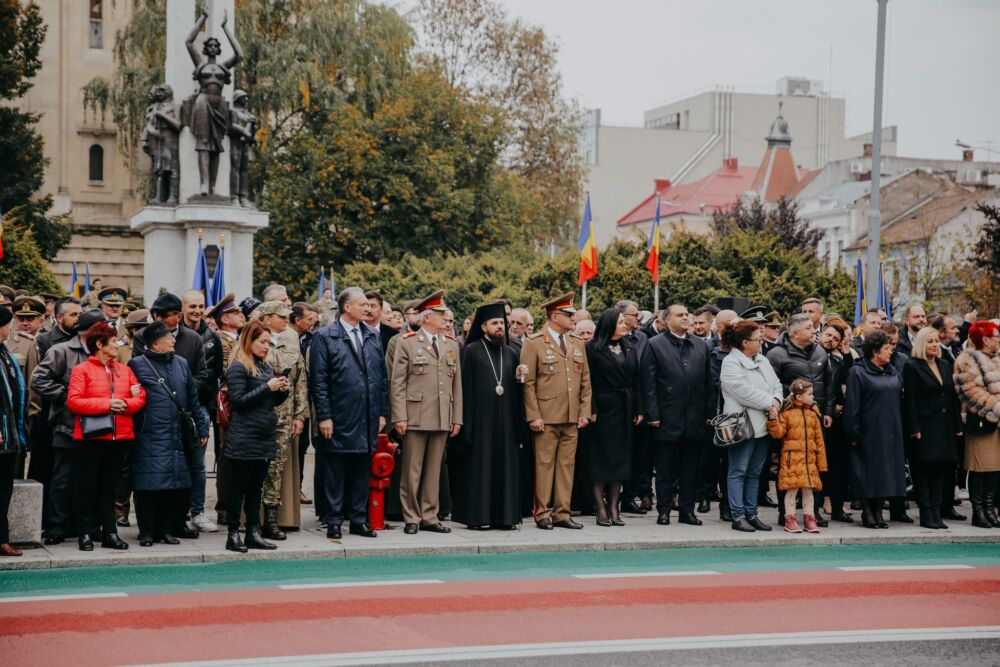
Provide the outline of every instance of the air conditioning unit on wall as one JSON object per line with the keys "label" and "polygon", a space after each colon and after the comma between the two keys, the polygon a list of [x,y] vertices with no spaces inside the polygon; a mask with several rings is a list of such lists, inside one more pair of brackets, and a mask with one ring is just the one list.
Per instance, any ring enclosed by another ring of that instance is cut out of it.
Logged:
{"label": "air conditioning unit on wall", "polygon": [[852,174],[861,174],[865,172],[865,166],[863,162],[852,162],[850,166],[850,170]]}

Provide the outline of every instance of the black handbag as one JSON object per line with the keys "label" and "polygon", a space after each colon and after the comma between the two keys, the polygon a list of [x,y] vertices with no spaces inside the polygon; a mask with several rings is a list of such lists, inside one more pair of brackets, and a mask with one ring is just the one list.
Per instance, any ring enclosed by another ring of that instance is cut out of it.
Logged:
{"label": "black handbag", "polygon": [[200,438],[198,434],[197,425],[192,413],[182,405],[175,392],[168,386],[147,357],[143,357],[157,378],[157,382],[171,398],[177,407],[178,411],[183,445],[186,450],[193,450],[201,446]]}
{"label": "black handbag", "polygon": [[113,416],[111,413],[104,415],[81,415],[81,427],[83,438],[87,440],[99,438],[114,433],[115,428]]}

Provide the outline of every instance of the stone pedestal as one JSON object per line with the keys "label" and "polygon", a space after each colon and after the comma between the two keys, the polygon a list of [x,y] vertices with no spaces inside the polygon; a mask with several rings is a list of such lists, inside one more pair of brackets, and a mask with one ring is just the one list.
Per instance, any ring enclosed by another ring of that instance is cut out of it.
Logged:
{"label": "stone pedestal", "polygon": [[217,244],[220,233],[225,233],[225,284],[227,291],[234,293],[238,300],[251,295],[253,282],[253,236],[256,231],[268,227],[269,213],[237,207],[197,204],[182,204],[175,207],[146,206],[132,215],[130,224],[132,229],[141,233],[144,239],[145,261],[143,296],[148,307],[163,288],[179,296],[192,287],[198,244],[197,229],[203,229],[205,245]]}
{"label": "stone pedestal", "polygon": [[15,479],[13,485],[13,492],[7,515],[10,529],[10,542],[14,544],[35,543],[41,543],[42,521],[42,509],[43,487],[38,481]]}

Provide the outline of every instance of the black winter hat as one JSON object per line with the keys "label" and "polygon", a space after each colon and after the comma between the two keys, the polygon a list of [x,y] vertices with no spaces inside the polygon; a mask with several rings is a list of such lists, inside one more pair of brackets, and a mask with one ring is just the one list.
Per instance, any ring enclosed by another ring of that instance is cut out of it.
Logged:
{"label": "black winter hat", "polygon": [[11,309],[7,308],[0,308],[0,327],[5,326],[12,321],[13,315]]}
{"label": "black winter hat", "polygon": [[171,293],[164,293],[157,297],[150,308],[151,313],[155,314],[157,313],[182,312],[182,304],[180,298]]}
{"label": "black winter hat", "polygon": [[82,333],[88,330],[90,327],[99,322],[105,322],[108,320],[101,309],[91,309],[83,312],[79,317],[77,327],[76,329],[78,333]]}
{"label": "black winter hat", "polygon": [[157,340],[167,335],[171,335],[171,330],[161,321],[155,321],[144,328],[140,334],[145,342],[147,347],[151,347]]}

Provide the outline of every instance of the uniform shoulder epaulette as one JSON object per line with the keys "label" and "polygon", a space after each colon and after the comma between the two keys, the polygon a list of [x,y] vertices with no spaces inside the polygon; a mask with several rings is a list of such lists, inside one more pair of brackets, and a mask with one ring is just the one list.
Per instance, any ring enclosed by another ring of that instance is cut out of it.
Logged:
{"label": "uniform shoulder epaulette", "polygon": [[445,332],[443,335],[446,339],[454,341],[458,342],[457,341],[456,337],[452,334]]}
{"label": "uniform shoulder epaulette", "polygon": [[532,334],[531,334],[527,337],[530,339],[535,339],[543,336],[545,332],[537,332]]}
{"label": "uniform shoulder epaulette", "polygon": [[35,340],[36,337],[33,335],[22,331],[18,331],[17,334],[20,337],[30,340]]}
{"label": "uniform shoulder epaulette", "polygon": [[572,332],[567,332],[565,335],[569,337],[574,338],[580,340],[582,340],[579,335],[571,331]]}
{"label": "uniform shoulder epaulette", "polygon": [[412,332],[407,332],[403,334],[402,335],[403,340],[404,339],[412,337],[418,335],[416,334],[418,333],[410,331]]}

